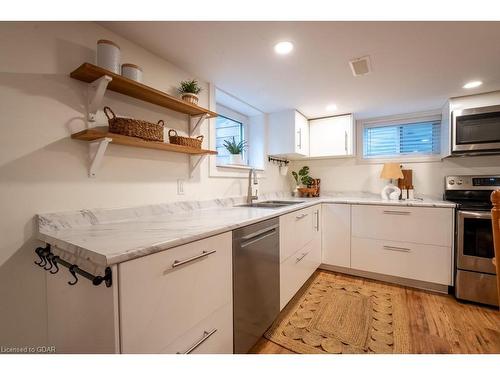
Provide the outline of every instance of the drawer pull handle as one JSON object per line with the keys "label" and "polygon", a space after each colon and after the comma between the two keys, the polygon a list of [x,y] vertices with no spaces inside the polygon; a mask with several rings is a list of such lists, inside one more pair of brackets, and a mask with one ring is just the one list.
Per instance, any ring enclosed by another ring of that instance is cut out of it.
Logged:
{"label": "drawer pull handle", "polygon": [[300,220],[306,217],[307,215],[308,217],[308,214],[304,214],[306,213],[296,216],[296,219],[299,220]]}
{"label": "drawer pull handle", "polygon": [[319,231],[319,210],[315,211],[316,218],[316,222],[315,229],[317,231]]}
{"label": "drawer pull handle", "polygon": [[296,263],[300,262],[303,258],[309,254],[309,252],[305,252],[307,253],[303,253],[300,257],[296,259]]}
{"label": "drawer pull handle", "polygon": [[211,336],[218,331],[216,330],[218,329],[214,329],[209,332],[205,331],[204,330],[203,337],[195,343],[187,350],[183,353],[179,352],[176,353],[178,354],[189,354],[202,344],[204,342]]}
{"label": "drawer pull handle", "polygon": [[384,245],[383,248],[387,250],[396,251],[405,252],[409,252],[412,250],[408,248],[407,248],[391,246]]}
{"label": "drawer pull handle", "polygon": [[383,212],[384,214],[397,215],[410,215],[411,213],[412,212],[404,211],[387,210],[384,210]]}
{"label": "drawer pull handle", "polygon": [[202,258],[206,257],[211,254],[216,253],[216,250],[211,250],[213,251],[203,251],[201,254],[197,255],[194,256],[181,261],[175,260],[174,261],[172,265],[172,268],[175,268],[188,263],[196,260]]}

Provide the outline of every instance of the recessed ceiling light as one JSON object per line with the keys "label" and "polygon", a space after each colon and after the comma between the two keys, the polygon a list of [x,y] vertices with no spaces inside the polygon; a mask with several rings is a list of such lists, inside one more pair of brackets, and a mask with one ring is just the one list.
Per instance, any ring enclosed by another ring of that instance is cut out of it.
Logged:
{"label": "recessed ceiling light", "polygon": [[334,104],[330,104],[326,106],[326,110],[329,111],[333,111],[337,110],[337,106]]}
{"label": "recessed ceiling light", "polygon": [[275,53],[283,55],[288,54],[292,51],[294,47],[292,43],[288,41],[284,41],[277,43],[274,47]]}
{"label": "recessed ceiling light", "polygon": [[468,89],[479,87],[483,83],[480,81],[473,81],[466,83],[463,87],[463,88]]}

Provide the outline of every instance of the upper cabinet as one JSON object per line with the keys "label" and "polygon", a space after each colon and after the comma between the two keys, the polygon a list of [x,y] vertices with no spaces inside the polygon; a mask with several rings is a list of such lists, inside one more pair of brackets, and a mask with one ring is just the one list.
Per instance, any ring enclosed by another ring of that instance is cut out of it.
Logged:
{"label": "upper cabinet", "polygon": [[305,158],[312,157],[319,158],[354,156],[353,138],[354,128],[352,114],[328,117],[309,120],[299,112],[295,110],[288,110],[280,112],[269,114],[269,155],[284,156],[290,158]]}
{"label": "upper cabinet", "polygon": [[290,157],[305,157],[309,156],[309,127],[307,118],[295,110],[287,110],[279,112],[273,113],[269,115],[269,155],[280,155]]}
{"label": "upper cabinet", "polygon": [[350,114],[345,115],[321,118],[309,120],[310,154],[309,157],[324,157],[353,156],[353,116]]}

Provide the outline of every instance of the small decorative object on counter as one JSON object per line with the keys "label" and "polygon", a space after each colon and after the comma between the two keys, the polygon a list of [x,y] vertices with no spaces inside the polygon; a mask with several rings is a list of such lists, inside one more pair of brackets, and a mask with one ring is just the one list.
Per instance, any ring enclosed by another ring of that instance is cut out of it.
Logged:
{"label": "small decorative object on counter", "polygon": [[319,197],[320,195],[320,179],[313,179],[313,181],[311,185],[311,187],[315,189],[315,191],[313,195],[313,197]]}
{"label": "small decorative object on counter", "polygon": [[181,96],[181,99],[187,102],[194,104],[198,104],[198,99],[199,101],[198,95],[201,91],[202,90],[197,81],[197,80],[192,79],[194,80],[185,81],[181,81],[178,90]]}
{"label": "small decorative object on counter", "polygon": [[121,65],[121,75],[126,78],[142,83],[143,75],[143,71],[141,67],[137,65],[129,63],[126,63]]}
{"label": "small decorative object on counter", "polygon": [[414,190],[413,186],[410,186],[407,191],[408,193],[408,200],[415,200],[414,191]]}
{"label": "small decorative object on counter", "polygon": [[405,186],[402,190],[401,188],[401,200],[407,200],[408,198],[408,191]]}
{"label": "small decorative object on counter", "polygon": [[109,40],[102,39],[97,41],[97,55],[96,62],[98,66],[120,75],[120,59],[121,55],[120,48],[117,44]]}
{"label": "small decorative object on counter", "polygon": [[292,176],[294,177],[297,187],[298,194],[302,197],[312,197],[316,193],[316,189],[312,186],[314,179],[309,176],[309,166],[305,166],[300,169],[298,173],[292,170]]}
{"label": "small decorative object on counter", "polygon": [[389,180],[387,185],[383,189],[381,192],[381,198],[384,200],[399,200],[401,193],[401,189],[394,185],[393,186],[392,179],[401,179],[404,177],[399,164],[397,163],[385,163],[381,172],[380,177],[382,179]]}
{"label": "small decorative object on counter", "polygon": [[104,113],[108,119],[109,129],[110,132],[127,136],[141,138],[150,141],[158,141],[163,142],[164,138],[164,120],[159,120],[157,124],[151,123],[146,121],[123,117],[117,117],[110,107],[104,107]]}
{"label": "small decorative object on counter", "polygon": [[227,140],[224,141],[223,145],[229,153],[229,163],[231,164],[240,165],[244,164],[243,159],[243,152],[247,147],[247,143],[244,139],[237,143],[234,136],[231,141]]}
{"label": "small decorative object on counter", "polygon": [[170,129],[168,133],[169,137],[169,141],[171,144],[175,144],[194,148],[201,149],[202,142],[204,137],[201,135],[195,138],[186,137],[182,136],[179,136],[176,130],[172,129]]}

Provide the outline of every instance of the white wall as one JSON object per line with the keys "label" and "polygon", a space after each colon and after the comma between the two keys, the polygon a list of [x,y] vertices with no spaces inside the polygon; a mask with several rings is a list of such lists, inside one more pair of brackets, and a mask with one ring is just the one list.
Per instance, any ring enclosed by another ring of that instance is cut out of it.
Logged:
{"label": "white wall", "polygon": [[[299,169],[306,164],[310,167],[310,175],[315,178],[321,178],[321,191],[362,191],[379,193],[387,181],[379,179],[382,164],[364,164],[359,162],[354,158],[348,159],[333,159],[298,161],[293,161],[290,166],[290,171]],[[451,158],[436,162],[403,163],[404,168],[413,169],[413,181],[416,194],[423,194],[435,197],[442,198],[445,176],[456,174],[500,174],[500,156],[477,156],[479,157]]]}
{"label": "white wall", "polygon": [[[69,73],[83,62],[95,62],[95,42],[101,38],[110,39],[118,43],[122,50],[122,62],[136,63],[144,67],[144,82],[172,94],[180,80],[192,78],[191,75],[96,24],[88,22],[70,23],[15,23],[1,22],[0,28],[0,194],[0,345],[13,346],[46,344],[47,331],[45,278],[47,274],[33,264],[35,247],[41,245],[34,239],[36,227],[33,218],[36,213],[102,207],[128,206],[178,200],[205,199],[246,194],[246,180],[233,178],[209,178],[207,158],[192,179],[188,180],[188,156],[151,150],[110,145],[96,179],[88,179],[88,143],[69,139],[70,133],[85,128],[84,113],[86,98],[86,84],[69,78]],[[187,129],[186,116],[110,92],[104,102],[120,114],[154,121],[163,118],[168,128]],[[270,168],[261,183],[261,192],[281,190],[287,186],[276,168]],[[199,105],[208,106],[208,83],[201,82],[203,89]],[[184,197],[176,194],[176,179],[186,179]],[[204,125],[201,132],[206,136],[208,126]],[[101,113],[100,122],[105,120]]]}

